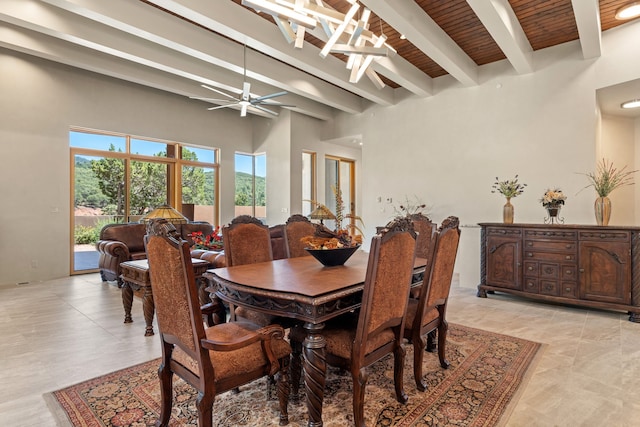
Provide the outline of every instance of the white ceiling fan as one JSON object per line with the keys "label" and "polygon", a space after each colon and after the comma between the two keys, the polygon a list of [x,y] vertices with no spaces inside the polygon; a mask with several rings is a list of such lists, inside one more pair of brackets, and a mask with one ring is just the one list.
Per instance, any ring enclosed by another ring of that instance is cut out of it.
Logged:
{"label": "white ceiling fan", "polygon": [[293,105],[287,105],[276,102],[272,102],[271,99],[281,96],[286,95],[287,91],[278,92],[255,98],[251,96],[250,91],[251,84],[246,79],[246,74],[247,70],[246,63],[246,45],[244,45],[244,58],[243,81],[242,91],[239,97],[233,96],[213,87],[203,84],[201,86],[224,96],[230,99],[220,99],[200,97],[191,97],[189,98],[212,102],[225,104],[209,108],[206,110],[213,110],[240,105],[241,109],[241,118],[246,116],[248,107],[252,107],[278,117],[278,113],[263,106],[296,107]]}

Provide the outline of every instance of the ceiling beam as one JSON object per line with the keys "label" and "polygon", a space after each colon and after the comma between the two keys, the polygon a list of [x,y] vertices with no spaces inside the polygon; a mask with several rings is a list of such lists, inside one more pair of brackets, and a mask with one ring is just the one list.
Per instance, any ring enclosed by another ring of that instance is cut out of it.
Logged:
{"label": "ceiling beam", "polygon": [[[203,61],[241,75],[244,71],[243,54],[242,47],[235,42],[176,18],[142,2],[127,0],[111,0],[107,3],[101,0],[42,0],[45,2],[131,35],[177,52],[181,55],[189,55],[195,62]],[[247,56],[248,77],[255,81],[262,82],[343,111],[354,114],[362,112],[362,103],[360,97],[293,68],[281,62],[249,50]],[[212,68],[213,75],[209,84],[231,91],[214,81],[216,68]],[[183,58],[188,62],[191,58]]]}
{"label": "ceiling beam", "polygon": [[287,43],[277,26],[241,6],[229,1],[216,1],[215,7],[211,7],[211,2],[207,0],[148,0],[152,3],[178,14],[211,30],[237,41],[297,68],[380,105],[389,106],[394,104],[394,98],[393,89],[386,87],[381,90],[377,88],[368,80],[362,80],[356,84],[348,82],[349,72],[345,67],[344,62],[331,56],[323,59],[320,55],[320,49],[308,44],[302,49],[296,49]]}
{"label": "ceiling beam", "polygon": [[532,60],[532,54],[533,50],[512,8],[507,0],[467,0],[467,2],[510,62],[518,74],[526,74],[534,71]]}
{"label": "ceiling beam", "polygon": [[601,36],[601,27],[599,5],[598,0],[572,0],[572,5],[574,12],[584,59],[596,58],[601,56],[602,43]]}
{"label": "ceiling beam", "polygon": [[466,86],[474,86],[478,84],[478,67],[472,59],[437,25],[433,19],[412,0],[396,0],[392,1],[378,0],[359,0],[383,20],[393,27],[426,55],[437,63],[457,80]]}

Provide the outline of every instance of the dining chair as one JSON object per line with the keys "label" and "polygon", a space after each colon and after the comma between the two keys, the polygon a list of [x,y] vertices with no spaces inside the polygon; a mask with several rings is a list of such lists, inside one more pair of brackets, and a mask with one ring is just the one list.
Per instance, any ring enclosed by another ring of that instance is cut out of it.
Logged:
{"label": "dining chair", "polygon": [[329,364],[350,370],[353,381],[353,404],[354,422],[357,427],[364,427],[364,399],[367,380],[367,368],[390,353],[394,354],[394,382],[397,401],[404,404],[408,399],[403,387],[403,370],[405,351],[402,344],[405,315],[413,271],[416,246],[416,236],[411,221],[406,218],[399,218],[386,226],[384,230],[372,239],[364,285],[361,308],[355,325],[346,325],[343,319],[328,323],[323,333],[326,340],[326,360]]}
{"label": "dining chair", "polygon": [[414,352],[414,375],[417,388],[421,391],[425,391],[427,387],[422,375],[422,364],[425,350],[432,350],[433,346],[429,341],[433,339],[433,332],[437,331],[437,347],[440,364],[442,368],[447,369],[450,363],[446,360],[446,342],[448,327],[446,319],[446,311],[460,237],[459,220],[456,216],[450,216],[443,221],[435,236],[432,251],[431,260],[425,272],[424,279],[419,298],[409,300],[404,328],[404,337],[413,344]]}
{"label": "dining chair", "polygon": [[269,228],[256,218],[248,215],[242,215],[233,219],[230,224],[222,228],[224,248],[227,266],[241,265],[261,262],[272,261],[273,257]]}
{"label": "dining chair", "polygon": [[[425,270],[426,272],[430,268],[429,264],[431,260],[431,257],[435,234],[437,229],[437,224],[431,221],[431,219],[421,213],[416,213],[408,216],[413,223],[415,231],[417,232],[416,247],[416,256],[428,260]],[[418,299],[422,285],[411,288],[410,297]],[[422,280],[424,276],[424,273],[417,273],[423,276],[414,278],[414,283]]]}
{"label": "dining chair", "polygon": [[288,367],[291,349],[284,339],[284,330],[279,325],[271,325],[262,328],[249,322],[236,322],[224,323],[205,328],[199,303],[198,293],[191,261],[189,243],[176,235],[174,226],[162,218],[148,223],[145,241],[152,289],[162,350],[162,357],[158,372],[160,382],[161,408],[157,426],[168,426],[171,418],[174,373],[199,391],[196,406],[198,413],[198,426],[203,427],[212,426],[213,405],[216,395],[249,383],[261,377],[278,375],[279,425],[288,425]]}
{"label": "dining chair", "polygon": [[[261,221],[254,217],[249,215],[241,215],[234,218],[229,225],[225,225],[222,229],[223,241],[227,267],[264,262],[273,260],[273,255],[268,226],[264,225]],[[234,306],[230,306],[230,320],[236,320],[238,316],[248,319],[262,325],[270,324],[272,319],[268,315],[250,310],[240,307],[236,309]]]}
{"label": "dining chair", "polygon": [[[273,261],[273,252],[269,227],[256,218],[248,215],[242,215],[233,219],[230,224],[222,227],[223,238],[227,267]],[[257,311],[230,305],[230,318],[233,322],[239,318],[246,319],[259,325],[266,325],[274,323],[276,317]],[[286,230],[282,230],[285,235]]]}
{"label": "dining chair", "polygon": [[306,245],[302,243],[301,239],[308,236],[312,236],[315,234],[317,227],[306,217],[300,214],[294,214],[288,218],[285,224],[288,248],[289,248],[289,257],[291,258],[310,255],[305,249]]}

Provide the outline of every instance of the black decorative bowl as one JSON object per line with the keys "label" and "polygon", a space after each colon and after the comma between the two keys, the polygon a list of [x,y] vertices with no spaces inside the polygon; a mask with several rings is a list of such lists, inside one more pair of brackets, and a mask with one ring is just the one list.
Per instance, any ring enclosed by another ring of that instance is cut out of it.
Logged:
{"label": "black decorative bowl", "polygon": [[350,247],[331,249],[316,249],[304,248],[321,263],[325,266],[335,266],[342,265],[359,249],[360,245],[356,245],[358,246]]}

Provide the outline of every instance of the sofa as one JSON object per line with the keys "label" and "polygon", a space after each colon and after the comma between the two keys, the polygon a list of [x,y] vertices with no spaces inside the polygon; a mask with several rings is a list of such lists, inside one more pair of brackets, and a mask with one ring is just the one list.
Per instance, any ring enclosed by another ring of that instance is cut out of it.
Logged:
{"label": "sofa", "polygon": [[[120,288],[122,285],[120,263],[127,261],[146,259],[144,243],[144,237],[146,233],[146,224],[142,223],[133,222],[121,224],[121,223],[108,224],[101,229],[99,239],[96,244],[96,248],[99,253],[99,261],[98,266],[100,270],[100,274],[103,281],[116,281]],[[176,229],[185,240],[191,240],[188,235],[194,232],[200,231],[204,234],[210,234],[213,230],[213,226],[206,222],[192,222],[184,224],[175,224]]]}

